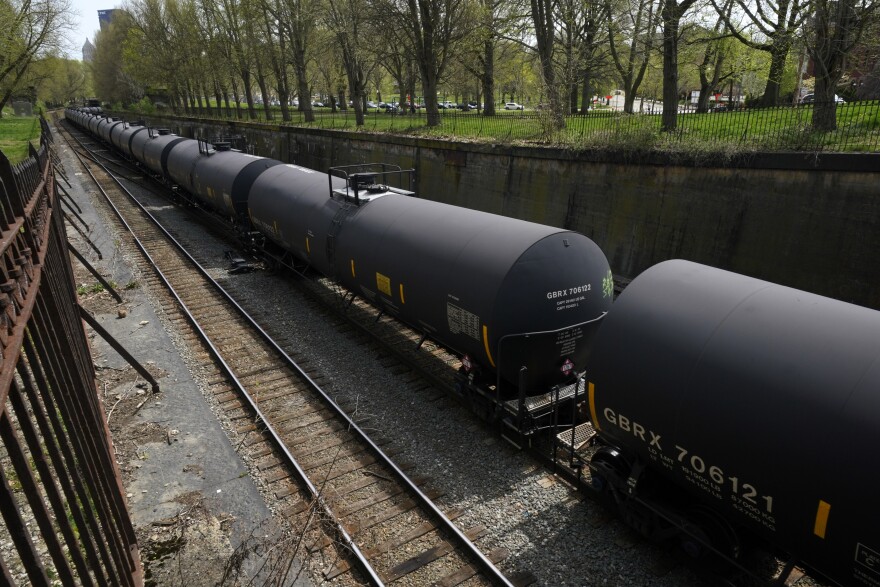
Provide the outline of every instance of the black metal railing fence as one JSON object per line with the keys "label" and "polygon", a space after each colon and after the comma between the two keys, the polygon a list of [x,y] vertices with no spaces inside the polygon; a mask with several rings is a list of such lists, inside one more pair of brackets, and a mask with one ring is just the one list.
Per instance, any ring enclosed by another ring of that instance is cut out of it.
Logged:
{"label": "black metal railing fence", "polygon": [[0,363],[0,532],[0,585],[143,585],[143,576],[134,530],[128,514],[111,439],[96,386],[94,367],[78,305],[50,151],[51,135],[44,120],[40,149],[31,148],[31,158],[13,166],[0,152]]}
{"label": "black metal railing fence", "polygon": [[[566,144],[578,147],[609,148],[635,148],[729,150],[833,152],[880,152],[880,100],[836,104],[836,130],[818,131],[811,121],[816,104],[759,108],[716,108],[704,113],[697,113],[692,106],[681,106],[676,131],[661,132],[660,104],[647,104],[633,114],[611,109],[593,109],[585,114],[572,114],[565,117],[565,130],[550,131],[548,111],[530,109],[507,111],[500,109],[492,116],[485,116],[480,111],[440,110],[440,125],[429,126],[425,110],[369,109],[362,126],[357,126],[353,109],[333,111],[327,108],[314,108],[314,121],[307,122],[304,113],[291,108],[289,121],[283,121],[278,109],[270,111],[271,120],[267,121],[263,109],[257,112],[263,122],[322,129],[401,133],[452,138],[476,138],[495,141],[530,141]],[[247,112],[214,108],[189,113],[199,116],[246,120]]]}

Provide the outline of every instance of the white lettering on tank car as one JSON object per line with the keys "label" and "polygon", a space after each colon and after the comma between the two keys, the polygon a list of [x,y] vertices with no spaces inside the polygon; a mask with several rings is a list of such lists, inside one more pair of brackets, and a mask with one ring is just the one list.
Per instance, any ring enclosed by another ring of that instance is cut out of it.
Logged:
{"label": "white lettering on tank car", "polygon": [[880,587],[880,579],[872,576],[865,572],[860,568],[857,567],[853,569],[853,577],[860,582],[860,584],[868,585],[872,587]]}
{"label": "white lettering on tank car", "polygon": [[591,284],[587,283],[582,285],[560,290],[548,291],[546,294],[546,299],[551,300],[579,294],[591,291]]}
{"label": "white lettering on tank car", "polygon": [[565,357],[574,353],[577,347],[577,341],[584,338],[584,332],[582,328],[579,327],[570,329],[557,333],[556,344],[559,348],[559,357]]}
{"label": "white lettering on tank car", "polygon": [[577,308],[582,301],[586,300],[586,293],[591,291],[591,284],[587,283],[573,287],[559,290],[548,291],[545,295],[546,299],[551,301],[556,300],[556,311]]}
{"label": "white lettering on tank car", "polygon": [[480,327],[480,320],[478,316],[466,310],[451,303],[447,302],[447,316],[449,331],[453,334],[464,334],[478,341],[481,340]]}
{"label": "white lettering on tank car", "polygon": [[[639,439],[650,447],[659,451],[663,451],[660,443],[661,435],[655,433],[653,430],[647,429],[641,424],[633,421],[629,418],[622,414],[618,414],[610,408],[605,408],[603,413],[607,421],[621,430],[630,434]],[[646,439],[646,432],[651,437]]]}
{"label": "white lettering on tank car", "polygon": [[860,543],[857,543],[855,558],[855,562],[865,569],[877,576],[877,579],[880,579],[880,553]]}
{"label": "white lettering on tank car", "polygon": [[686,480],[715,498],[728,501],[733,508],[745,516],[775,532],[774,496],[762,494],[753,483],[726,472],[704,455],[697,454],[677,444],[675,445],[676,457],[664,454],[661,443],[662,435],[625,415],[616,412],[608,406],[603,411],[604,418],[611,425],[645,444],[651,460],[670,472],[678,471]]}

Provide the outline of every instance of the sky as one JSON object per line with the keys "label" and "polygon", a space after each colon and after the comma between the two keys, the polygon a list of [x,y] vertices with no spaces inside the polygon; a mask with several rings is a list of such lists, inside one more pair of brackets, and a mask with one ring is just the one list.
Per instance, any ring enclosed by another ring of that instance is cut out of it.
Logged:
{"label": "sky", "polygon": [[96,30],[99,30],[98,10],[114,8],[120,4],[119,0],[74,0],[71,4],[75,11],[73,17],[77,25],[75,30],[71,33],[70,39],[73,45],[68,54],[72,59],[82,60],[82,55],[81,49],[87,38],[94,43]]}

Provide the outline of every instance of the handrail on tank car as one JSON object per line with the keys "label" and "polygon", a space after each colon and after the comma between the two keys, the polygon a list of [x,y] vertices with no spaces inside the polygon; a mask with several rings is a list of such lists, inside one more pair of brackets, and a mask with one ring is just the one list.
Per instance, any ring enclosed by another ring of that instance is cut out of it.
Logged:
{"label": "handrail on tank car", "polygon": [[[332,178],[337,177],[344,179],[346,183],[345,194],[347,198],[351,198],[350,189],[354,192],[353,198],[356,205],[360,206],[360,192],[359,187],[374,184],[377,177],[404,176],[408,177],[408,189],[409,195],[413,195],[412,187],[415,169],[403,169],[397,165],[382,163],[366,163],[332,167],[328,168],[328,178],[329,192],[331,197],[334,192]],[[358,179],[370,177],[370,184],[358,182]],[[348,170],[354,170],[351,174]]]}
{"label": "handrail on tank car", "polygon": [[210,141],[207,138],[196,137],[199,153],[206,156],[212,155],[218,152],[232,150],[231,142],[226,140],[224,137],[216,137]]}
{"label": "handrail on tank car", "polygon": [[198,149],[200,154],[208,156],[214,153],[213,145],[206,139],[199,137],[195,140],[197,140]]}
{"label": "handrail on tank car", "polygon": [[[520,337],[526,338],[532,336],[556,334],[565,330],[582,327],[601,320],[609,313],[605,311],[595,318],[583,322],[562,327],[558,329],[552,330],[523,333],[513,333],[502,336],[498,341],[497,350],[496,387],[496,405],[501,405],[502,401],[501,397],[503,364],[502,361],[502,344],[512,339]],[[521,426],[525,410],[525,398],[527,397],[525,381],[527,374],[527,369],[524,365],[520,367],[518,387],[518,415],[517,413],[518,426]]]}

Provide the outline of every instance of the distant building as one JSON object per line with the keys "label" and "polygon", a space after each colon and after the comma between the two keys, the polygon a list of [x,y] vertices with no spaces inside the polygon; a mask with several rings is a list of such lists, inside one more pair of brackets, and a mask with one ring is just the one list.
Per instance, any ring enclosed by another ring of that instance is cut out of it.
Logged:
{"label": "distant building", "polygon": [[96,48],[87,38],[82,48],[83,61],[87,63],[93,62]]}
{"label": "distant building", "polygon": [[103,30],[113,21],[114,14],[118,9],[106,9],[102,10],[99,10],[98,13],[100,29]]}

